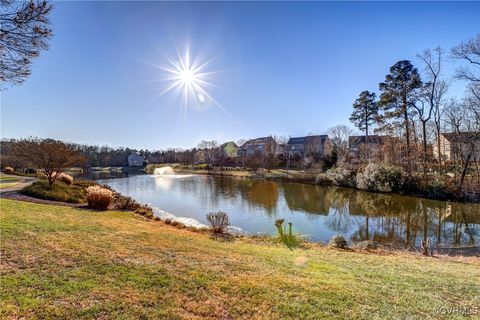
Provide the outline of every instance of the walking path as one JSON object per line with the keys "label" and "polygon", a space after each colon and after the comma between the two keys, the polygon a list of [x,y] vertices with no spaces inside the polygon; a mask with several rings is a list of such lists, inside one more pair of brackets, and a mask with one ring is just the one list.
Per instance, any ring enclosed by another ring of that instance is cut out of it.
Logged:
{"label": "walking path", "polygon": [[12,175],[6,174],[2,174],[2,177],[6,177],[14,179],[16,179],[12,182],[3,182],[10,185],[2,189],[0,186],[0,194],[2,194],[2,198],[4,193],[21,190],[22,189],[30,185],[36,181],[37,181],[37,178]]}
{"label": "walking path", "polygon": [[2,174],[3,177],[9,177],[15,179],[12,183],[8,182],[9,186],[4,188],[0,188],[0,198],[17,200],[35,203],[65,206],[76,207],[84,205],[82,204],[68,203],[50,200],[40,199],[21,194],[19,191],[37,181],[37,179],[32,177],[28,177],[12,175]]}

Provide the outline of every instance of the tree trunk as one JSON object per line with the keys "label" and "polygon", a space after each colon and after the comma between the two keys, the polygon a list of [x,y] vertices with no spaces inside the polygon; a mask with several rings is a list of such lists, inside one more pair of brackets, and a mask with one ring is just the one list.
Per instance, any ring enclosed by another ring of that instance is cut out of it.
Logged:
{"label": "tree trunk", "polygon": [[469,163],[472,155],[472,153],[471,152],[465,160],[463,168],[460,179],[459,184],[459,189],[461,190],[463,185],[468,168]]}
{"label": "tree trunk", "polygon": [[369,141],[368,137],[369,139],[368,128],[368,120],[365,121],[366,135],[366,150],[367,160],[370,160],[369,143]]}
{"label": "tree trunk", "polygon": [[406,133],[406,153],[407,157],[408,169],[410,172],[410,130],[408,114],[408,110],[407,99],[405,95],[403,97],[403,105],[404,117]]}

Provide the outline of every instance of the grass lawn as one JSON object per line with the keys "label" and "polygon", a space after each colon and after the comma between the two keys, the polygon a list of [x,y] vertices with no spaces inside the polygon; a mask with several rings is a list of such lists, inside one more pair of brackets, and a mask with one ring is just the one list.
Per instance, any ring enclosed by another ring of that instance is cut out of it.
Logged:
{"label": "grass lawn", "polygon": [[53,186],[50,186],[46,180],[39,180],[21,190],[21,193],[32,197],[41,199],[65,202],[74,203],[86,203],[86,187],[92,185],[92,182],[81,180],[75,180],[73,184],[69,186],[62,182],[58,180],[54,182]]}
{"label": "grass lawn", "polygon": [[311,248],[290,250],[283,246],[264,243],[246,238],[228,242],[211,241],[208,235],[166,225],[161,222],[147,221],[129,212],[96,212],[83,209],[36,204],[0,199],[1,253],[0,318],[143,319],[410,319],[463,318],[460,314],[444,316],[434,312],[434,308],[463,307],[480,307],[480,260],[473,258],[458,259],[430,258],[403,253],[391,254],[377,254],[334,250],[312,245]]}

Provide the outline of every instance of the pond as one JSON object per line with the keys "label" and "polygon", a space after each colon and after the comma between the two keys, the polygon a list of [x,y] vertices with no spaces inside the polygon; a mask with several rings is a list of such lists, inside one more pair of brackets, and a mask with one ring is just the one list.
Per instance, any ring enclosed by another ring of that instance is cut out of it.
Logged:
{"label": "pond", "polygon": [[350,189],[294,183],[200,175],[139,175],[102,181],[121,193],[132,197],[142,203],[146,203],[180,217],[192,218],[206,225],[206,214],[215,211],[223,211],[229,214],[231,225],[238,227],[250,234],[271,234],[275,232],[274,225],[275,220],[282,218],[287,222],[292,222],[295,231],[307,236],[313,241],[327,242],[334,234],[341,234],[351,241],[359,241],[371,239],[384,243],[418,246],[424,238],[429,237],[443,247],[476,246],[480,243],[480,205],[445,202],[390,194],[372,193]]}

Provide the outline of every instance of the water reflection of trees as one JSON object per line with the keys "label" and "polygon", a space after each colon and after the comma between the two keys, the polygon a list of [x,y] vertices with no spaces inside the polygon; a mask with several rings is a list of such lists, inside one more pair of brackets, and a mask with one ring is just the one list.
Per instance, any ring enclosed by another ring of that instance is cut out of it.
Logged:
{"label": "water reflection of trees", "polygon": [[350,197],[349,208],[350,215],[358,215],[364,218],[357,221],[357,229],[352,236],[352,240],[360,240],[373,239],[380,242],[401,242],[408,246],[418,245],[420,241],[430,237],[439,244],[476,244],[475,237],[478,237],[479,223],[480,218],[473,212],[480,212],[479,206],[471,204],[450,204],[445,202],[388,194],[380,194],[354,191],[355,195]]}
{"label": "water reflection of trees", "polygon": [[343,234],[351,234],[351,240],[361,240],[372,239],[385,243],[399,243],[409,246],[419,244],[421,240],[429,237],[437,243],[451,245],[477,244],[480,239],[480,204],[470,204],[452,203],[388,194],[372,193],[348,189],[247,179],[197,177],[193,179],[176,179],[169,188],[175,188],[186,196],[193,194],[210,207],[217,207],[226,200],[239,206],[245,206],[245,210],[261,208],[268,215],[275,215],[278,210],[279,199],[283,196],[289,209],[305,213],[310,216],[328,215],[324,222],[330,229]]}
{"label": "water reflection of trees", "polygon": [[330,187],[326,193],[326,198],[330,200],[328,200],[329,206],[328,213],[328,217],[326,221],[326,225],[333,231],[346,234],[356,223],[352,221],[357,219],[351,215],[350,216],[349,206],[351,191],[348,189],[343,189]]}
{"label": "water reflection of trees", "polygon": [[284,195],[287,205],[290,210],[294,210],[303,211],[310,214],[321,215],[326,215],[328,212],[331,204],[330,199],[327,195],[328,189],[324,187],[304,184],[290,183],[283,183],[282,186]]}
{"label": "water reflection of trees", "polygon": [[215,186],[215,193],[217,197],[222,197],[233,200],[238,198],[239,196],[243,204],[246,204],[250,207],[260,207],[265,210],[268,215],[275,215],[279,196],[278,184],[274,182],[270,181],[247,179],[242,179],[226,178],[222,177],[222,178],[211,179]]}

